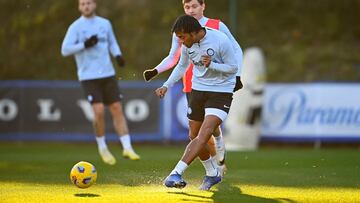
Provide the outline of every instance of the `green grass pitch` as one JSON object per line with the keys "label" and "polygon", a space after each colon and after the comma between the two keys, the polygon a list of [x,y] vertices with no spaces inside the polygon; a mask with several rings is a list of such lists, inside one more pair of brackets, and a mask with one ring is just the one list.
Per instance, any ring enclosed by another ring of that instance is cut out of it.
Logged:
{"label": "green grass pitch", "polygon": [[[122,159],[120,145],[110,144],[110,150],[115,154],[117,161],[116,166],[109,166],[102,163],[98,155],[95,143],[17,143],[8,142],[0,144],[0,202],[145,202],[162,202],[166,203],[177,202],[317,202],[360,202],[360,149],[327,149],[317,150],[306,148],[295,149],[285,148],[267,148],[252,152],[229,152],[227,158],[228,171],[223,181],[210,191],[198,191],[204,173],[204,169],[197,159],[183,175],[188,184],[183,190],[167,188],[161,184],[163,180],[180,158],[184,149],[184,145],[135,145],[136,150],[143,157],[139,162]],[[79,189],[70,183],[69,174],[71,167],[80,160],[89,161],[96,166],[98,173],[98,180],[95,185],[87,189]]]}

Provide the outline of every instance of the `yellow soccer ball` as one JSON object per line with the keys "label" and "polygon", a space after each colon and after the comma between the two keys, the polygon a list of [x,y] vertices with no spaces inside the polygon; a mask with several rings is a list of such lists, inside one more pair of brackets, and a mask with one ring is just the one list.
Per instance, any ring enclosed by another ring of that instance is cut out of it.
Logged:
{"label": "yellow soccer ball", "polygon": [[94,184],[96,182],[97,178],[97,173],[96,169],[91,163],[83,161],[81,161],[76,164],[75,164],[71,170],[70,175],[70,179],[73,184],[80,188],[87,188]]}

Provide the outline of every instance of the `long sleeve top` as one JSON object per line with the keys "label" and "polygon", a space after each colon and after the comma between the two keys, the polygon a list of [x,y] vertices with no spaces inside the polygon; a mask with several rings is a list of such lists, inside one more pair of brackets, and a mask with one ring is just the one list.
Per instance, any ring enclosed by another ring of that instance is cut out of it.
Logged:
{"label": "long sleeve top", "polygon": [[[225,92],[232,93],[236,82],[235,78],[238,71],[238,67],[236,58],[230,39],[223,33],[214,29],[206,28],[206,34],[199,42],[194,44],[189,48],[182,46],[181,55],[179,62],[176,66],[166,82],[164,84],[165,88],[171,86],[181,78],[185,73],[191,61],[194,65],[192,83],[192,89],[200,91],[221,92]],[[205,67],[201,61],[201,56],[206,55],[211,56],[211,62],[209,67]]]}
{"label": "long sleeve top", "polygon": [[[168,56],[167,56],[154,68],[160,73],[161,73],[170,69],[174,68],[175,66],[178,62],[180,58],[181,51],[181,47],[182,45],[180,41],[176,36],[173,32],[171,46]],[[228,28],[224,23],[220,21],[218,30],[222,32],[230,39],[232,47],[235,53],[238,69],[237,76],[241,76],[241,72],[243,57],[243,53],[241,48],[239,44],[233,36]],[[205,27],[209,19],[210,18],[204,17],[202,17],[199,21],[200,24],[204,27]]]}
{"label": "long sleeve top", "polygon": [[[61,52],[63,56],[74,55],[77,67],[77,74],[80,81],[103,78],[113,76],[116,74],[110,57],[110,52],[112,56],[122,55],[121,51],[114,34],[112,26],[109,20],[98,16],[95,16],[91,18],[86,18],[82,16],[72,23],[68,29],[62,44]],[[85,48],[84,42],[93,35],[97,35],[98,39],[98,43],[94,46],[89,48]]]}

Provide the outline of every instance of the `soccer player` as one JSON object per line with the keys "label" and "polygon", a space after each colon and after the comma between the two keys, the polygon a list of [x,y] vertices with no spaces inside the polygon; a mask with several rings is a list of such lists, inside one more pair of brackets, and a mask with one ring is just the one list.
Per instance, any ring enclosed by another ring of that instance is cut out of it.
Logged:
{"label": "soccer player", "polygon": [[124,60],[120,49],[114,34],[110,21],[95,14],[96,8],[96,0],[78,0],[79,10],[82,16],[72,23],[68,29],[62,45],[61,51],[63,56],[75,55],[78,77],[86,97],[91,104],[95,116],[94,117],[93,125],[97,141],[99,154],[104,162],[111,165],[115,164],[116,160],[109,150],[105,141],[105,127],[104,110],[106,105],[109,109],[113,120],[113,124],[123,148],[123,156],[132,160],[137,160],[141,158],[136,154],[132,147],[127,123],[122,110],[121,96],[115,77],[115,71],[110,57],[109,50],[115,59],[120,67],[124,66]]}
{"label": "soccer player", "polygon": [[[182,15],[175,22],[172,29],[183,45],[181,51],[181,56],[179,62],[166,82],[159,88],[155,92],[160,98],[164,97],[169,87],[171,86],[184,75],[191,61],[194,64],[192,82],[192,88],[189,101],[187,115],[189,119],[190,134],[194,137],[187,146],[183,156],[167,178],[165,180],[165,185],[168,187],[182,188],[186,186],[186,182],[181,177],[183,173],[196,157],[204,150],[215,129],[222,123],[227,116],[231,105],[233,92],[236,81],[236,74],[238,70],[238,66],[235,53],[230,40],[226,35],[219,31],[212,29],[202,27],[200,23],[194,17],[187,15]],[[213,160],[208,164],[212,166],[210,171],[208,171],[200,187],[201,190],[208,190],[214,185],[220,182],[222,178],[218,169]]]}
{"label": "soccer player", "polygon": [[[204,16],[205,4],[205,0],[182,0],[184,10],[185,14],[192,16],[197,19],[202,26],[204,26],[219,30],[227,35],[227,37],[231,40],[233,49],[234,49],[237,61],[238,69],[236,80],[236,85],[234,91],[242,88],[242,84],[240,78],[241,69],[242,63],[242,57],[243,53],[240,46],[231,33],[225,24],[219,20],[213,19],[208,18]],[[173,32],[172,38],[172,42],[170,51],[168,56],[158,65],[152,69],[145,70],[143,74],[145,81],[150,81],[158,75],[162,73],[175,67],[175,66],[179,60],[181,51],[181,43],[180,41]],[[225,170],[225,149],[222,134],[221,128],[219,126],[213,133],[215,139],[216,149],[215,148],[213,139],[210,139],[208,145],[209,150],[212,155],[216,154],[216,158],[219,165]],[[188,100],[189,100],[189,93],[191,92],[192,86],[191,82],[192,78],[192,74],[193,64],[190,64],[183,78],[183,86],[184,84],[183,92],[185,92]],[[201,161],[207,161],[202,158],[208,155],[202,155],[202,152],[199,157]],[[190,139],[195,138],[190,135]]]}

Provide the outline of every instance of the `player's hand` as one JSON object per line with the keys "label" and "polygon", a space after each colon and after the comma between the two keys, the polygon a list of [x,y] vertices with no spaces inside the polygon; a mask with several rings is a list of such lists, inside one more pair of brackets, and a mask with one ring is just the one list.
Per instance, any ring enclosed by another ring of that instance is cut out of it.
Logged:
{"label": "player's hand", "polygon": [[85,48],[89,48],[95,46],[97,44],[98,40],[97,35],[92,35],[91,37],[87,39],[84,43]]}
{"label": "player's hand", "polygon": [[241,81],[241,80],[240,76],[236,76],[236,82],[233,92],[237,92],[235,91],[242,89],[243,85]]}
{"label": "player's hand", "polygon": [[155,78],[159,73],[157,69],[153,68],[154,69],[148,69],[143,72],[143,76],[145,81],[148,82]]}
{"label": "player's hand", "polygon": [[124,58],[120,55],[117,55],[115,58],[117,63],[119,66],[120,67],[124,67],[125,66],[125,62]]}
{"label": "player's hand", "polygon": [[207,55],[202,55],[201,57],[201,61],[205,67],[209,67],[209,66],[211,62],[211,57]]}
{"label": "player's hand", "polygon": [[161,87],[155,90],[156,95],[160,97],[161,98],[163,98],[164,97],[166,93],[168,88],[164,86]]}

